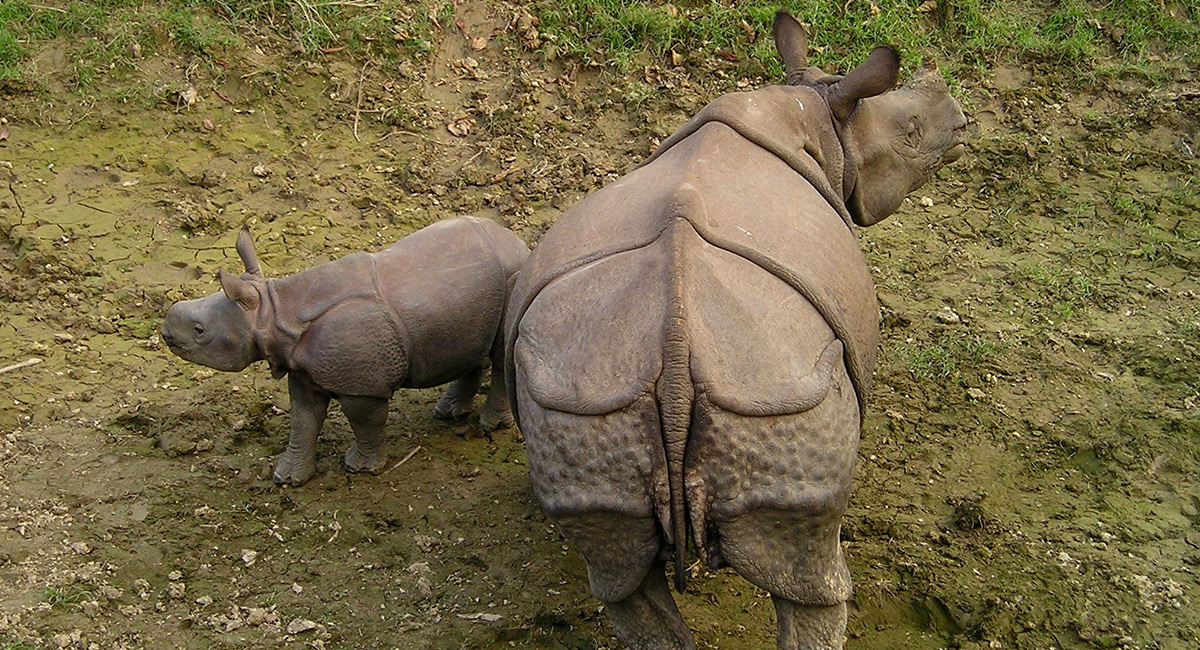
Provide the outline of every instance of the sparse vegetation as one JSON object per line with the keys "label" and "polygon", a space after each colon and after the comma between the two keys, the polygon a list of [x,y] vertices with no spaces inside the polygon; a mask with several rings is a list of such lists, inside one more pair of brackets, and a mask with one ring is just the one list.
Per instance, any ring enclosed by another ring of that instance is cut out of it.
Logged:
{"label": "sparse vegetation", "polygon": [[906,342],[897,345],[896,352],[899,360],[914,378],[920,380],[940,380],[957,378],[964,372],[972,369],[977,371],[997,353],[997,344],[978,335],[963,337],[942,334],[936,336],[932,342]]}

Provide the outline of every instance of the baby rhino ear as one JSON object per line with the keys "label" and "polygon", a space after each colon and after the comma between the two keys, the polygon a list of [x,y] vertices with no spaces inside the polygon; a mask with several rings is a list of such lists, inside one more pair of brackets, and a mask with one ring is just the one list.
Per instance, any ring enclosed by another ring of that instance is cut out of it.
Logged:
{"label": "baby rhino ear", "polygon": [[236,302],[246,311],[251,311],[258,308],[260,300],[259,292],[249,283],[239,277],[220,269],[219,274],[219,280],[223,290],[227,297]]}

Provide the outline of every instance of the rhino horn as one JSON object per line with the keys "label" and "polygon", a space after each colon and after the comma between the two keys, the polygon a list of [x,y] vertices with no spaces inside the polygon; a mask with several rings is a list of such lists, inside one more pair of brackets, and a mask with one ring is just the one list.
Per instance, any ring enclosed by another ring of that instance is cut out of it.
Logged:
{"label": "rhino horn", "polygon": [[864,62],[855,68],[840,81],[830,87],[827,97],[830,109],[836,119],[843,122],[852,113],[859,100],[886,92],[895,84],[899,72],[900,62],[900,55],[893,46],[881,46],[875,48]]}
{"label": "rhino horn", "polygon": [[776,13],[773,29],[773,36],[777,51],[784,62],[788,84],[795,85],[800,83],[804,71],[807,67],[807,37],[804,26],[783,8]]}
{"label": "rhino horn", "polygon": [[218,277],[223,290],[227,297],[236,302],[246,311],[251,311],[259,307],[260,299],[258,291],[247,281],[233,274],[225,272],[222,268],[218,273]]}
{"label": "rhino horn", "polygon": [[243,226],[237,237],[236,244],[236,249],[245,266],[246,273],[258,277],[262,277],[261,267],[258,260],[252,237],[250,233],[248,225]]}

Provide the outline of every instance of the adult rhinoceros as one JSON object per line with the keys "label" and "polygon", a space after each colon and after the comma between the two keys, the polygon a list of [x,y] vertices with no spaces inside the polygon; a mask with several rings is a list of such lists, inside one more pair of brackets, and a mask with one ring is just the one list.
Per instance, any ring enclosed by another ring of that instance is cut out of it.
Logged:
{"label": "adult rhinoceros", "polygon": [[937,72],[924,70],[898,90],[899,55],[891,47],[880,47],[844,78],[807,66],[805,29],[782,11],[774,25],[775,44],[786,65],[788,85],[720,96],[664,142],[645,164],[574,206],[545,234],[516,280],[506,319],[508,384],[516,417],[527,441],[533,486],[545,510],[586,559],[592,592],[605,603],[617,636],[632,648],[693,648],[692,636],[677,610],[664,575],[665,561],[674,558],[677,589],[682,589],[688,540],[713,567],[728,566],[772,595],[778,616],[779,648],[841,648],[851,583],[839,546],[839,529],[852,481],[865,398],[871,383],[879,335],[876,293],[850,225],[872,225],[894,212],[909,193],[963,153],[966,119]]}

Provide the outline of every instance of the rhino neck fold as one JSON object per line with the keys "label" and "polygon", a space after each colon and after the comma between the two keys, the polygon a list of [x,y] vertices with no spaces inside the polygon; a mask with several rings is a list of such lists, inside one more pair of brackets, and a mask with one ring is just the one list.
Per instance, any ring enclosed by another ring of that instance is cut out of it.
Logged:
{"label": "rhino neck fold", "polygon": [[[276,316],[277,293],[274,280],[267,280],[260,293],[262,297],[255,325],[254,336],[260,354],[268,363],[273,375],[276,379],[283,377],[290,369],[287,359],[287,352],[293,348],[301,332],[297,332],[294,337],[278,327]],[[280,335],[286,338],[282,341]]]}
{"label": "rhino neck fold", "polygon": [[731,93],[717,98],[665,140],[662,144],[640,167],[650,163],[708,123],[717,122],[728,126],[744,138],[781,159],[813,186],[838,214],[849,228],[853,223],[843,195],[845,183],[845,163],[844,154],[825,101],[812,89],[783,86],[773,86],[748,93]]}

